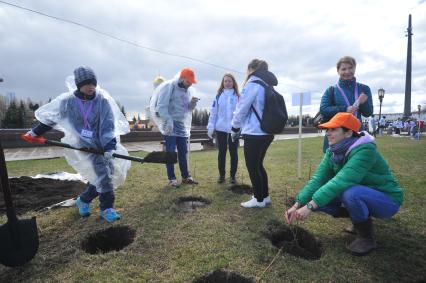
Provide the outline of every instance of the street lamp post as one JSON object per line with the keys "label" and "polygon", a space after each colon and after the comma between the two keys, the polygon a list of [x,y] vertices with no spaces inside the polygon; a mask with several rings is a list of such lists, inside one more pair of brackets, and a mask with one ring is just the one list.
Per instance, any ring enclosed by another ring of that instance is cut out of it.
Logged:
{"label": "street lamp post", "polygon": [[385,91],[383,88],[380,88],[378,91],[378,95],[380,103],[379,113],[379,117],[378,124],[379,132],[382,136],[383,128],[384,125],[381,125],[381,114],[382,102],[384,97]]}
{"label": "street lamp post", "polygon": [[418,107],[418,114],[420,120],[421,107],[420,103],[417,107]]}
{"label": "street lamp post", "polygon": [[381,114],[382,102],[384,97],[385,91],[383,88],[380,88],[378,91],[378,95],[380,103],[379,116],[379,122],[381,118]]}

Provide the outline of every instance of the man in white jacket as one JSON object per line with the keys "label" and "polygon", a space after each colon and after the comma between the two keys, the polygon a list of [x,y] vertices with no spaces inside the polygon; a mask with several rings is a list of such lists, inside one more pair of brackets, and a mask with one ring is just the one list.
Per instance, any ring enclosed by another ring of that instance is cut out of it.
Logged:
{"label": "man in white jacket", "polygon": [[[179,166],[182,178],[182,183],[187,184],[197,184],[190,175],[188,168],[188,145],[187,145],[190,134],[192,118],[192,110],[195,108],[198,98],[192,96],[192,90],[191,85],[196,83],[194,71],[189,68],[183,68],[177,78],[164,82],[155,90],[150,103],[151,114],[161,133],[164,135],[166,148],[166,152],[175,152],[177,146]],[[175,176],[173,164],[167,164],[168,184],[173,187],[178,187],[178,183]]]}

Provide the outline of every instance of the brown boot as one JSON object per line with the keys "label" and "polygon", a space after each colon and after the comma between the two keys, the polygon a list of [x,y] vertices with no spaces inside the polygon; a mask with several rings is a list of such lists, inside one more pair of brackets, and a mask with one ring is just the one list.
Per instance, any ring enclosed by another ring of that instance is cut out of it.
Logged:
{"label": "brown boot", "polygon": [[369,220],[359,223],[354,223],[354,227],[358,234],[357,238],[351,243],[346,247],[350,252],[355,255],[362,256],[367,254],[376,248],[376,244],[373,233],[373,228],[371,218],[367,219]]}

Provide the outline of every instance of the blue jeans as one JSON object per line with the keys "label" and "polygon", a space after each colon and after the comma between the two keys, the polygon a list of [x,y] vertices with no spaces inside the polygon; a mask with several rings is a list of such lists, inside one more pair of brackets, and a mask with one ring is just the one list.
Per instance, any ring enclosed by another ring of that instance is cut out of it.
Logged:
{"label": "blue jeans", "polygon": [[100,193],[97,191],[95,186],[88,183],[88,185],[83,193],[81,193],[80,197],[81,201],[82,201],[86,203],[91,203],[93,199],[99,196],[100,205],[100,209],[103,210],[110,208],[113,208],[115,199],[115,196],[114,191],[109,191],[104,193]]}
{"label": "blue jeans", "polygon": [[366,221],[371,216],[378,218],[389,218],[398,212],[400,205],[394,201],[388,196],[382,192],[362,185],[355,185],[343,192],[340,196],[336,198],[327,205],[318,209],[318,210],[334,216],[338,215],[338,213],[342,204],[347,210],[353,223],[358,223]]}
{"label": "blue jeans", "polygon": [[112,171],[114,170],[113,166],[111,162],[107,161],[103,155],[91,154],[92,162],[93,167],[96,174],[96,181],[95,181],[97,186],[96,189],[99,193],[106,193],[112,191],[113,191],[113,186],[111,176],[112,176],[114,172]]}
{"label": "blue jeans", "polygon": [[[187,141],[188,137],[169,136],[165,136],[165,143],[167,152],[176,152],[176,147],[177,147],[179,167],[181,172],[181,177],[185,179],[189,177],[187,157],[188,152]],[[171,180],[177,180],[174,172],[174,164],[166,164],[168,179]]]}

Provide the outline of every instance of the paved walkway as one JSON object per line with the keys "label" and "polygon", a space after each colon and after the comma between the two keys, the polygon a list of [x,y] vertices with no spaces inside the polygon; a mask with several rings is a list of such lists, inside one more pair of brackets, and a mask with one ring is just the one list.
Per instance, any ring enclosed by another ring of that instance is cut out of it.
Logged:
{"label": "paved walkway", "polygon": [[[64,148],[58,147],[35,147],[31,148],[22,148],[4,149],[6,161],[26,160],[55,158],[62,157],[63,155]],[[159,141],[151,141],[149,142],[133,142],[123,143],[124,146],[129,152],[142,151],[150,152],[155,151],[162,151],[162,146]],[[299,134],[287,134],[285,135],[276,135],[275,140],[297,139]],[[197,151],[202,149],[201,143],[192,143],[190,146],[191,151]],[[324,133],[320,134],[314,133],[307,133],[302,135],[303,138],[306,138],[322,136],[325,134]],[[240,141],[241,146],[244,141]]]}

